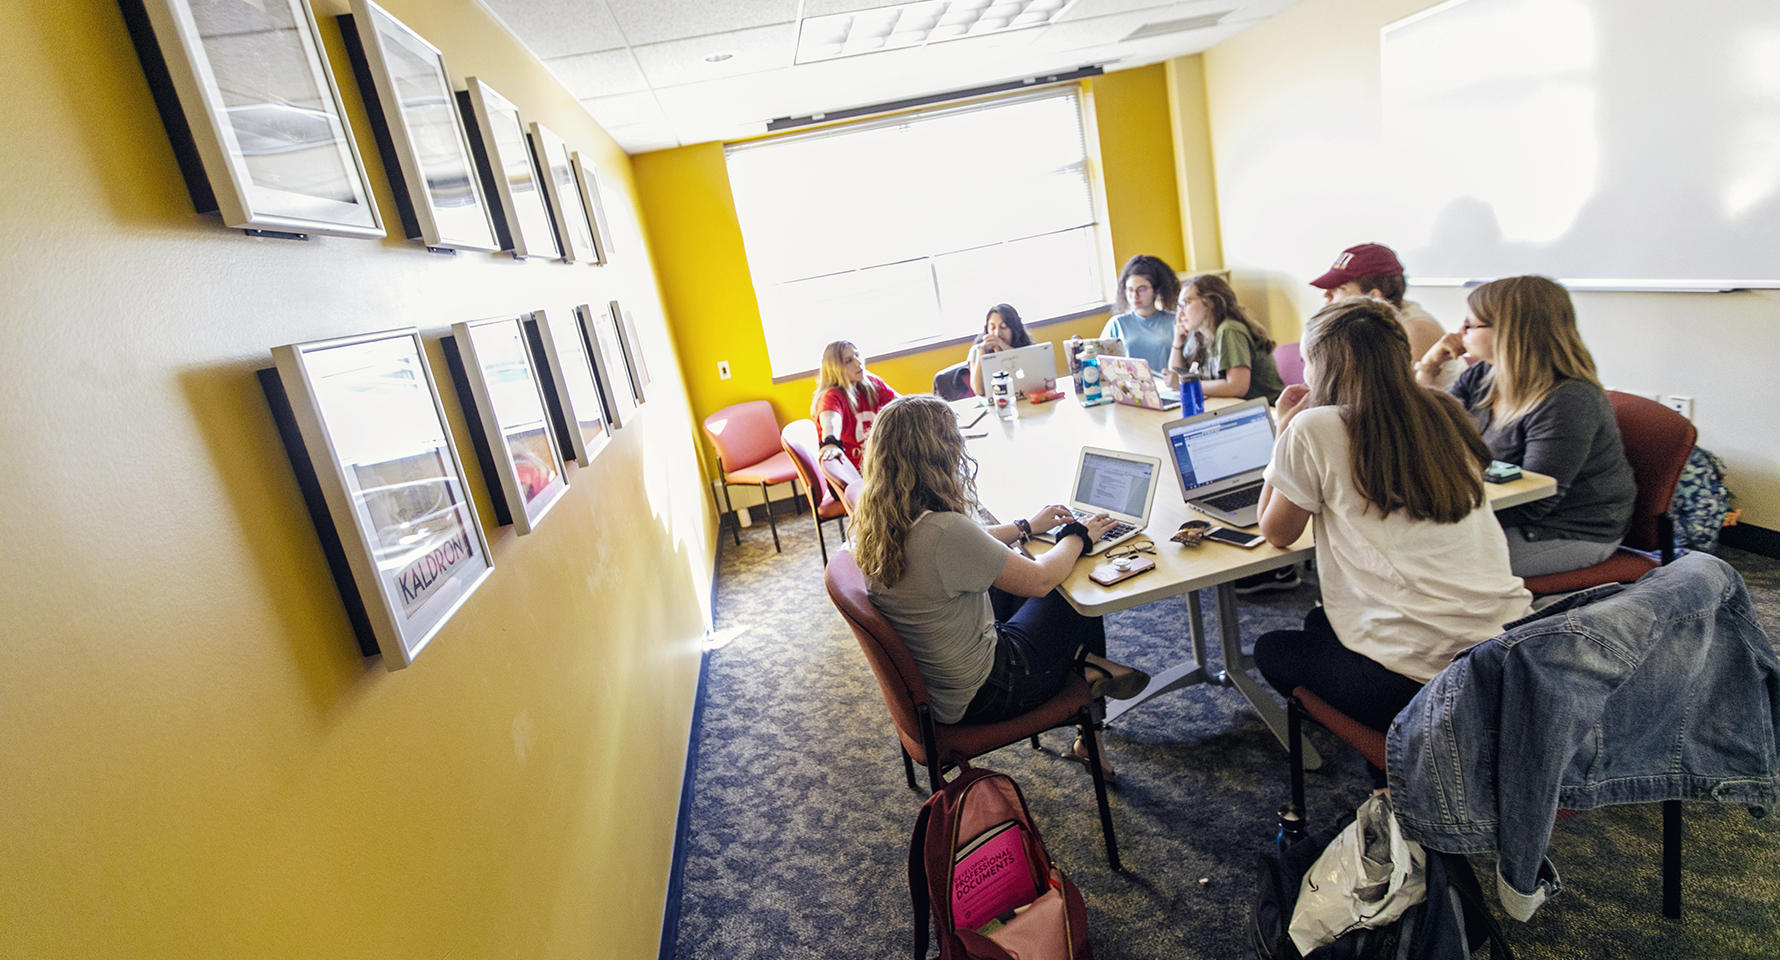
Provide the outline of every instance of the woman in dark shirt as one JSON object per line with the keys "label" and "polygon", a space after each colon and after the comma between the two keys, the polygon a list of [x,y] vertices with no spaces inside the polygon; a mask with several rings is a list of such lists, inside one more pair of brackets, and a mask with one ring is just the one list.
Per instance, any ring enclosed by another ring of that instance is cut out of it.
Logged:
{"label": "woman in dark shirt", "polygon": [[1450,389],[1471,413],[1495,459],[1556,478],[1555,495],[1497,513],[1509,543],[1512,572],[1525,578],[1588,567],[1612,555],[1626,532],[1636,494],[1635,480],[1625,455],[1614,412],[1597,377],[1594,361],[1577,332],[1574,308],[1567,291],[1553,280],[1537,276],[1503,278],[1476,288],[1467,299],[1467,315],[1460,333],[1445,335],[1416,366],[1417,380],[1432,387],[1442,364],[1467,354],[1479,360]]}

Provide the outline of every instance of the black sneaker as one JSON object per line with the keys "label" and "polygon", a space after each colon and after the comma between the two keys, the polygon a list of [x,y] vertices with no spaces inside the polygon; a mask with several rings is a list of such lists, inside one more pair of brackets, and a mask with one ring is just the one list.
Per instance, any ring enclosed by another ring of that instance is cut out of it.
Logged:
{"label": "black sneaker", "polygon": [[1234,592],[1240,595],[1249,595],[1263,592],[1292,590],[1300,585],[1301,581],[1296,563],[1285,567],[1238,579],[1234,583]]}

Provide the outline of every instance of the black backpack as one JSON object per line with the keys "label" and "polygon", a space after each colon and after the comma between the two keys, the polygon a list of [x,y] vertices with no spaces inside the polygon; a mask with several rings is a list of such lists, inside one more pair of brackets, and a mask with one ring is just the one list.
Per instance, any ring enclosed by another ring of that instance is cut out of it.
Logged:
{"label": "black backpack", "polygon": [[1491,960],[1513,960],[1513,953],[1485,906],[1481,888],[1467,860],[1460,856],[1427,849],[1427,898],[1407,910],[1397,921],[1379,928],[1354,930],[1304,956],[1299,953],[1288,932],[1303,878],[1329,844],[1353,818],[1350,814],[1325,831],[1308,835],[1278,854],[1267,853],[1260,856],[1259,888],[1250,926],[1244,939],[1244,955],[1251,960],[1467,960],[1486,939],[1491,943]]}

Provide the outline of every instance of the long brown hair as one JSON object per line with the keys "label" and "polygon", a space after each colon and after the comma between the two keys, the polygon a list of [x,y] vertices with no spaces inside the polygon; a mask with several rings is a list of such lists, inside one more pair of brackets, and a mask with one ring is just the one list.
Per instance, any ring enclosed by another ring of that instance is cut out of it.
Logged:
{"label": "long brown hair", "polygon": [[[1236,320],[1246,327],[1257,349],[1270,354],[1276,344],[1267,330],[1248,315],[1238,303],[1234,290],[1223,278],[1211,273],[1194,277],[1182,285],[1183,293],[1195,294],[1207,302],[1210,318],[1209,329],[1198,331],[1204,341],[1208,342],[1215,338],[1217,327],[1226,320]],[[1184,295],[1180,307],[1184,310]]]}
{"label": "long brown hair", "polygon": [[893,587],[906,571],[905,542],[910,529],[925,512],[956,512],[975,519],[978,502],[975,480],[977,464],[967,451],[951,406],[930,393],[900,396],[879,411],[866,444],[862,474],[864,485],[855,517],[855,557],[862,572],[870,581]]}
{"label": "long brown hair", "polygon": [[1385,517],[1401,508],[1413,519],[1455,524],[1485,502],[1481,471],[1492,458],[1469,416],[1452,396],[1418,385],[1412,377],[1410,344],[1393,308],[1385,301],[1357,296],[1330,303],[1308,321],[1302,341],[1311,381],[1308,405],[1340,407],[1350,443],[1354,484],[1361,495]]}
{"label": "long brown hair", "polygon": [[870,381],[863,379],[856,385],[849,382],[842,359],[846,348],[853,348],[863,368],[864,358],[850,341],[840,340],[827,345],[822,354],[816,387],[812,399],[811,418],[817,417],[822,396],[830,389],[839,388],[849,408],[856,413],[861,399],[869,395],[867,385]]}
{"label": "long brown hair", "polygon": [[1466,300],[1474,318],[1495,328],[1495,358],[1484,395],[1490,405],[1495,424],[1510,423],[1538,407],[1567,379],[1579,379],[1600,387],[1594,360],[1579,336],[1573,303],[1565,287],[1543,276],[1519,276],[1496,280],[1475,288]]}

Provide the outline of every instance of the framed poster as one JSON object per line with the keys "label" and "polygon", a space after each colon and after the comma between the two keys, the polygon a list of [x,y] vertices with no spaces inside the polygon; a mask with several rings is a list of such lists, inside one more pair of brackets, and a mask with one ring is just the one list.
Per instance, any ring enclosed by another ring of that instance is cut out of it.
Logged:
{"label": "framed poster", "polygon": [[606,309],[596,310],[588,303],[574,308],[576,322],[589,348],[589,355],[594,364],[597,378],[613,427],[623,427],[637,410],[619,332],[612,313]]}
{"label": "framed poster", "polygon": [[417,329],[405,329],[274,348],[275,367],[259,371],[261,380],[364,655],[382,654],[387,670],[408,667],[442,627],[492,573],[493,565]]}
{"label": "framed poster", "polygon": [[253,234],[303,238],[313,234],[376,238],[385,233],[324,52],[307,0],[118,0],[193,203],[199,213],[219,213],[224,224]]}
{"label": "framed poster", "polygon": [[596,262],[596,257],[593,239],[570,152],[565,142],[547,128],[534,121],[530,125],[532,146],[537,159],[539,171],[545,182],[545,195],[551,209],[562,249],[561,259],[568,262]]}
{"label": "framed poster", "polygon": [[460,111],[489,204],[498,244],[517,258],[536,257],[551,259],[562,257],[555,230],[542,190],[542,182],[518,108],[474,76],[466,79],[467,90],[457,92]]}
{"label": "framed poster", "polygon": [[586,342],[579,325],[564,322],[560,330],[555,327],[542,309],[523,317],[528,342],[541,370],[546,404],[557,433],[559,446],[567,458],[582,466],[590,465],[592,459],[609,441],[608,419]]}
{"label": "framed poster", "polygon": [[454,323],[453,334],[441,341],[469,421],[471,435],[488,484],[498,523],[513,525],[519,535],[529,534],[566,491],[563,463],[553,427],[546,414],[544,399],[518,317]]}
{"label": "framed poster", "polygon": [[406,235],[435,250],[499,250],[466,136],[456,112],[453,88],[440,51],[370,0],[351,0],[353,13],[337,17],[396,200]]}
{"label": "framed poster", "polygon": [[639,406],[646,402],[645,390],[649,380],[633,318],[629,311],[622,310],[617,300],[609,302],[608,308],[619,332],[635,400]]}
{"label": "framed poster", "polygon": [[596,167],[589,161],[583,161],[580,151],[573,151],[572,162],[584,207],[588,214],[593,242],[593,262],[599,265],[607,264],[612,251],[612,236],[605,212]]}

